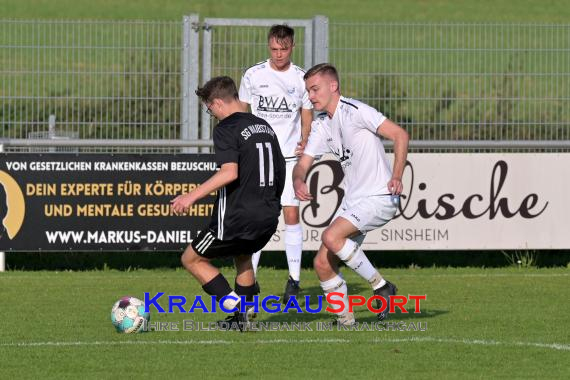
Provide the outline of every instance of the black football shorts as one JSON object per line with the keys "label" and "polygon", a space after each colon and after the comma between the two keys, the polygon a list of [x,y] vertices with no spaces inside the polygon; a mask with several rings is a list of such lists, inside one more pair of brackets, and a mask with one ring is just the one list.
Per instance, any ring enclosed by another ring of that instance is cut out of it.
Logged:
{"label": "black football shorts", "polygon": [[243,255],[250,255],[262,249],[266,245],[273,235],[273,232],[261,236],[254,240],[237,239],[229,240],[220,240],[209,230],[202,230],[191,243],[192,247],[198,255],[209,259],[223,257]]}

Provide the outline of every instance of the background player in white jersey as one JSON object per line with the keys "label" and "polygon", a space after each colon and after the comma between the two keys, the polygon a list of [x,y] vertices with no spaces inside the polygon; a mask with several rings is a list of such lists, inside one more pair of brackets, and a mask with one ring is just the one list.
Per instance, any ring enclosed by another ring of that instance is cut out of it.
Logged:
{"label": "background player in white jersey", "polygon": [[[312,107],[307,95],[303,78],[305,72],[291,62],[291,56],[294,46],[294,30],[286,25],[275,25],[270,28],[268,35],[268,46],[270,58],[255,65],[246,70],[242,78],[239,90],[239,98],[246,110],[249,105],[253,114],[266,120],[277,134],[281,149],[286,161],[286,182],[281,202],[285,224],[285,234],[284,238],[289,271],[289,279],[286,285],[283,301],[285,304],[291,295],[298,295],[299,289],[303,233],[299,213],[299,200],[295,198],[292,182],[292,170],[307,141],[312,121]],[[261,251],[252,256],[253,267],[256,271]]]}
{"label": "background player in white jersey", "polygon": [[[335,217],[322,236],[322,244],[313,262],[324,293],[337,292],[344,294],[345,310],[338,317],[338,322],[344,324],[354,324],[354,313],[348,313],[347,284],[339,274],[339,264],[341,260],[369,283],[375,295],[383,296],[389,302],[389,295],[395,295],[397,290],[393,284],[385,280],[372,265],[360,247],[366,233],[387,223],[395,214],[403,187],[401,182],[407,155],[409,137],[406,131],[373,108],[359,101],[341,96],[339,78],[335,67],[327,63],[314,66],[304,76],[309,97],[315,109],[323,111],[313,123],[309,139],[303,155],[294,168],[293,180],[296,195],[301,201],[313,199],[305,182],[307,173],[315,157],[328,152],[333,153],[340,162],[345,175],[344,182],[345,195]],[[394,141],[394,164],[391,170],[381,141],[380,136]],[[389,306],[377,316],[382,321],[388,316]],[[383,304],[378,301],[378,309]]]}

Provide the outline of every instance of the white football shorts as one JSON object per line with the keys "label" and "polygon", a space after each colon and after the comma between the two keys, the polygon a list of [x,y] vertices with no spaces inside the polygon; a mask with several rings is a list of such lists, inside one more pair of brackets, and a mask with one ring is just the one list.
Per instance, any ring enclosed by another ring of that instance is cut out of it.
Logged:
{"label": "white football shorts", "polygon": [[361,245],[366,233],[381,227],[390,221],[395,215],[398,209],[399,201],[399,196],[385,195],[373,196],[364,198],[359,201],[351,208],[346,207],[344,199],[334,216],[333,221],[339,216],[344,218],[351,222],[362,234],[352,239]]}
{"label": "white football shorts", "polygon": [[296,160],[286,161],[286,176],[284,188],[281,198],[281,206],[295,206],[299,207],[300,202],[295,196],[295,194],[292,179],[293,168],[297,162]]}

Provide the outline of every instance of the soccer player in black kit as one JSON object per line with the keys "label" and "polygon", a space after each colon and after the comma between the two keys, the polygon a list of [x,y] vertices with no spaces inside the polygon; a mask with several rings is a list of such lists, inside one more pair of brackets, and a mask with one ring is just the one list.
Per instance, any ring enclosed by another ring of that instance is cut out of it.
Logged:
{"label": "soccer player in black kit", "polygon": [[[250,256],[265,246],[276,230],[281,209],[280,199],[285,183],[285,162],[275,133],[266,121],[249,113],[243,113],[234,81],[226,76],[213,78],[196,91],[209,113],[220,121],[213,133],[215,156],[219,171],[192,192],[178,196],[170,202],[174,213],[185,213],[193,203],[217,190],[217,197],[209,227],[201,231],[184,252],[181,259],[183,265],[200,283],[207,294],[216,296],[218,301],[228,295],[223,304],[226,309],[238,309],[222,326],[237,326],[241,330],[247,329],[252,313],[240,312],[239,296],[245,296],[249,302],[258,292]],[[210,263],[211,259],[233,255],[237,273],[233,290],[224,276]]]}

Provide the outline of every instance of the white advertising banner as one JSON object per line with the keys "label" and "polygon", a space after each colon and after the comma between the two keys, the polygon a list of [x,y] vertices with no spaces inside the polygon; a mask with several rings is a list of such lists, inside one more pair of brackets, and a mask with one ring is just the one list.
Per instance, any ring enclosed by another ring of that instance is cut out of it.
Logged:
{"label": "white advertising banner", "polygon": [[[404,189],[398,214],[391,222],[379,229],[368,233],[362,248],[369,250],[432,250],[531,249],[570,249],[570,237],[567,220],[570,214],[570,154],[560,153],[487,154],[481,153],[433,154],[410,154],[403,178]],[[304,234],[304,250],[318,250],[321,233],[329,223],[343,196],[342,183],[342,172],[339,164],[330,156],[316,163],[308,174],[307,183],[314,198],[312,202],[302,202],[300,210]],[[284,225],[282,220],[279,229],[265,250],[284,250]]]}

